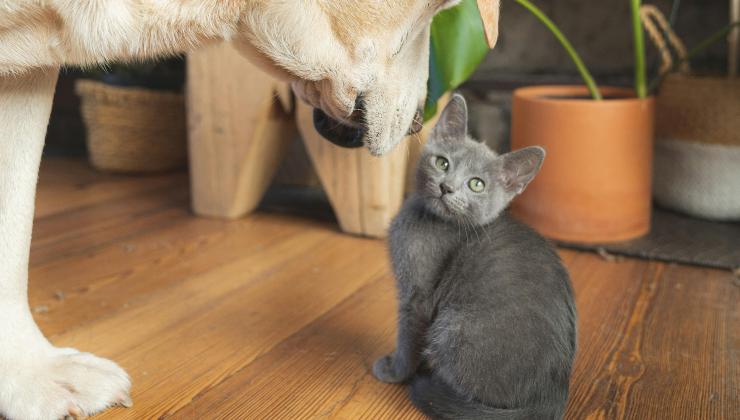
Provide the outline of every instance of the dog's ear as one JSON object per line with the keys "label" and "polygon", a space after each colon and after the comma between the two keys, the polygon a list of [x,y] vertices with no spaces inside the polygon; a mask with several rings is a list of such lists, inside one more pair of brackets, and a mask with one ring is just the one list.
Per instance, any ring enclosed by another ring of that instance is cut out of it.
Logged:
{"label": "dog's ear", "polygon": [[460,4],[462,0],[445,0],[442,2],[441,9],[439,10],[443,10],[451,8]]}
{"label": "dog's ear", "polygon": [[489,48],[494,48],[497,42],[499,31],[498,32],[500,8],[500,0],[477,0],[479,11],[483,22],[485,34]]}

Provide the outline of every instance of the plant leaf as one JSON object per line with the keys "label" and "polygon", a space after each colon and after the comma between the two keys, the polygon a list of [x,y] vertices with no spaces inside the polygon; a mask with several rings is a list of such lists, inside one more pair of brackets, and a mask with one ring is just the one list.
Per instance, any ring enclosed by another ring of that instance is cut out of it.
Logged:
{"label": "plant leaf", "polygon": [[431,119],[435,115],[439,98],[447,92],[455,89],[468,79],[485,57],[489,50],[476,0],[464,0],[458,5],[440,13],[434,18],[431,29],[430,68],[428,86],[428,92],[424,115],[425,120]]}

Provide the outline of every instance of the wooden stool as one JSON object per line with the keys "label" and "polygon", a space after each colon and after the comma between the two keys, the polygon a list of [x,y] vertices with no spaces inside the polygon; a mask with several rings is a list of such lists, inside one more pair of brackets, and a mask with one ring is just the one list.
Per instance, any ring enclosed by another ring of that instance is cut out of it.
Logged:
{"label": "wooden stool", "polygon": [[197,215],[230,219],[242,217],[257,207],[289,145],[297,136],[288,85],[275,80],[255,67],[226,42],[201,49],[188,56],[187,112],[192,206]]}
{"label": "wooden stool", "polygon": [[374,237],[383,237],[391,219],[399,209],[405,192],[407,164],[407,152],[405,144],[400,145],[387,155],[379,158],[371,156],[366,149],[346,149],[338,147],[322,138],[314,129],[312,116],[313,108],[300,102],[297,106],[297,122],[306,148],[336,215],[341,229],[348,233]]}
{"label": "wooden stool", "polygon": [[384,237],[390,221],[400,208],[405,193],[413,184],[413,174],[420,147],[434,121],[427,123],[421,133],[404,141],[391,153],[381,158],[372,157],[365,149],[342,149],[323,139],[313,128],[311,107],[299,102],[294,110],[291,96],[285,83],[274,80],[251,64],[228,44],[218,44],[190,54],[188,61],[188,125],[190,152],[191,191],[193,210],[198,215],[223,218],[238,218],[254,210],[270,183],[289,145],[296,137],[296,121],[311,160],[344,232],[371,237]]}

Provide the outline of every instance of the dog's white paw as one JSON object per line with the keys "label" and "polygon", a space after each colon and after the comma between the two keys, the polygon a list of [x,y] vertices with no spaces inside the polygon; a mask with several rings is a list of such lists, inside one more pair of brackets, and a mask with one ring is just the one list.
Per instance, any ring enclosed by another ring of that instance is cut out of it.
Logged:
{"label": "dog's white paw", "polygon": [[15,363],[6,361],[0,361],[0,417],[4,416],[10,420],[55,420],[70,417],[79,418],[94,414],[116,405],[128,407],[132,405],[129,395],[130,381],[127,373],[112,361],[72,349],[54,349],[38,357],[23,357]]}

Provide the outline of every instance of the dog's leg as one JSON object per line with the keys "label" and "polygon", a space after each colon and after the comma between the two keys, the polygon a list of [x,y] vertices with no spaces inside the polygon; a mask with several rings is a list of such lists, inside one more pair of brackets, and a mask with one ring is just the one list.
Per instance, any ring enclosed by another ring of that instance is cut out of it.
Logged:
{"label": "dog's leg", "polygon": [[36,325],[30,312],[27,297],[27,276],[37,174],[58,73],[58,69],[33,71],[17,77],[0,76],[0,415],[12,420],[41,419],[58,419],[70,415],[77,416],[95,413],[115,404],[130,404],[128,394],[130,383],[127,374],[113,362],[71,349],[54,348],[45,338]]}

